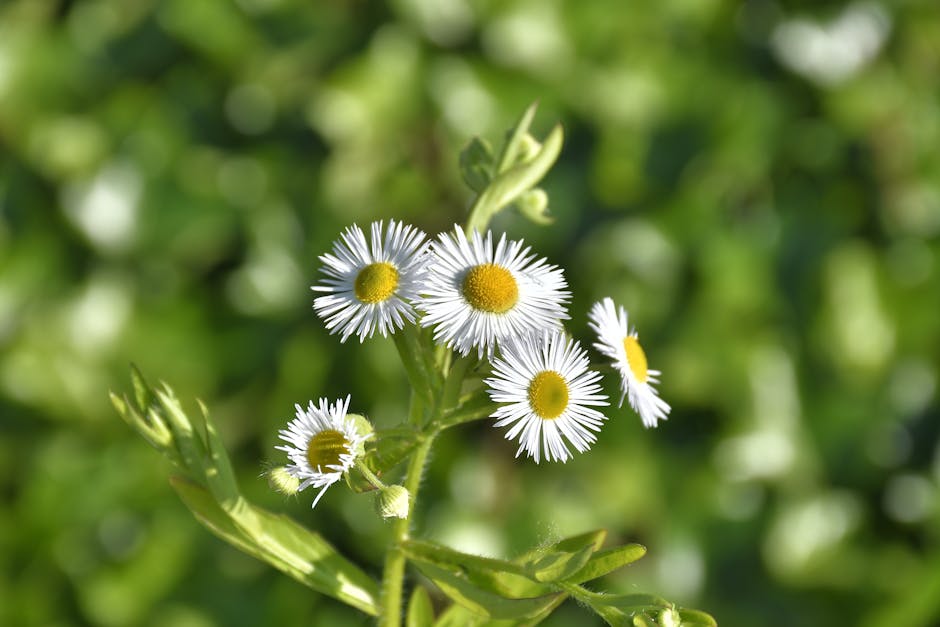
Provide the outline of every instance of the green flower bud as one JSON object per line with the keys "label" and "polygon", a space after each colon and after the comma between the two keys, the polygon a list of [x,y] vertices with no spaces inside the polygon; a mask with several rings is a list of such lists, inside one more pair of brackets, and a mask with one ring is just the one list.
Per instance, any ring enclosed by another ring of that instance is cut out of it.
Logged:
{"label": "green flower bud", "polygon": [[357,414],[349,413],[345,418],[353,423],[356,431],[362,438],[362,442],[351,452],[357,457],[361,456],[364,452],[364,442],[372,437],[374,430],[373,425],[364,416]]}
{"label": "green flower bud", "polygon": [[659,614],[657,624],[663,627],[680,627],[681,619],[674,607],[670,607],[662,610]]}
{"label": "green flower bud", "polygon": [[299,490],[300,481],[283,466],[279,466],[270,469],[266,472],[270,487],[280,493],[289,496],[295,495]]}
{"label": "green flower bud", "polygon": [[381,489],[376,497],[375,503],[376,511],[384,518],[407,518],[410,508],[410,495],[407,489],[399,485],[392,485]]}

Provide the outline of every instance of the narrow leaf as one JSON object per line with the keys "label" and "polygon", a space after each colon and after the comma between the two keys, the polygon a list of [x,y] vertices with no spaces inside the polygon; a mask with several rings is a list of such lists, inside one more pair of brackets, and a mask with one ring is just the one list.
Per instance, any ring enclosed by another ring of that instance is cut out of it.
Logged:
{"label": "narrow leaf", "polygon": [[432,627],[434,620],[433,608],[426,589],[422,586],[416,586],[413,592],[408,605],[406,621],[406,627]]}
{"label": "narrow leaf", "polygon": [[485,189],[492,177],[492,170],[494,163],[494,157],[488,142],[475,136],[462,151],[459,156],[459,167],[463,179],[470,189],[478,193]]}
{"label": "narrow leaf", "polygon": [[207,490],[189,480],[179,476],[171,478],[171,484],[184,502],[205,526],[216,535],[251,555],[266,562],[316,591],[329,595],[372,615],[377,615],[378,586],[354,564],[343,557],[318,534],[310,531],[287,518],[253,506],[240,498],[237,505],[228,510],[222,509]]}
{"label": "narrow leaf", "polygon": [[683,608],[677,608],[678,613],[681,621],[681,626],[700,626],[717,627],[717,621],[710,615],[705,612],[698,610]]}
{"label": "narrow leaf", "polygon": [[138,412],[143,415],[146,415],[148,409],[155,399],[153,391],[147,383],[142,374],[135,364],[131,364],[130,368],[131,372],[131,378]]}
{"label": "narrow leaf", "polygon": [[536,579],[541,582],[552,582],[566,579],[583,568],[591,557],[595,549],[594,545],[589,545],[576,552],[567,552],[551,553],[541,558],[531,565]]}
{"label": "narrow leaf", "polygon": [[424,562],[417,562],[418,568],[440,588],[442,592],[454,601],[477,613],[490,618],[520,620],[534,617],[553,605],[560,593],[556,593],[533,598],[509,599],[479,587],[470,581],[458,570],[451,570]]}
{"label": "narrow leaf", "polygon": [[497,172],[501,172],[507,169],[511,164],[515,162],[525,137],[533,120],[538,107],[538,102],[533,102],[524,112],[510,134],[501,150],[497,166]]}
{"label": "narrow leaf", "polygon": [[514,560],[517,563],[527,566],[529,566],[546,555],[553,553],[559,553],[566,552],[568,553],[577,552],[587,547],[592,547],[595,551],[599,549],[606,537],[606,530],[600,529],[568,537],[548,545],[534,549]]}
{"label": "narrow leaf", "polygon": [[616,595],[593,595],[593,599],[592,604],[597,603],[620,609],[629,612],[653,609],[661,609],[671,607],[670,603],[660,597],[651,594],[637,593],[636,594]]}
{"label": "narrow leaf", "polygon": [[427,564],[462,573],[470,581],[481,588],[507,598],[540,596],[551,591],[549,587],[537,584],[526,569],[512,562],[462,553],[439,544],[427,541],[409,540],[403,543],[402,548],[407,558],[420,565]]}
{"label": "narrow leaf", "polygon": [[237,484],[230,460],[218,433],[206,407],[202,401],[198,401],[205,434],[208,459],[206,475],[207,484],[215,499],[225,506],[234,502],[239,496]]}
{"label": "narrow leaf", "polygon": [[566,582],[578,584],[598,578],[636,561],[645,555],[647,548],[638,544],[630,544],[622,546],[605,549],[594,554],[584,566],[565,579]]}
{"label": "narrow leaf", "polygon": [[482,390],[471,398],[445,414],[438,423],[441,428],[449,428],[463,423],[486,418],[492,415],[499,405],[491,401],[487,394]]}

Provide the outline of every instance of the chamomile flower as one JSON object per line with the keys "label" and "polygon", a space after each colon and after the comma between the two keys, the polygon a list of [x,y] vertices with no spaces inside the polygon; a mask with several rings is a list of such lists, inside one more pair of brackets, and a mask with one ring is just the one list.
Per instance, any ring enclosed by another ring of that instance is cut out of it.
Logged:
{"label": "chamomile flower", "polygon": [[344,399],[330,405],[326,398],[321,398],[317,407],[311,400],[306,410],[296,404],[296,418],[288,423],[288,428],[279,431],[279,437],[288,444],[274,447],[287,453],[290,462],[285,470],[300,481],[297,492],[311,486],[320,490],[313,502],[312,508],[316,505],[328,487],[339,480],[353,466],[366,438],[357,431],[355,421],[346,416],[350,398]]}
{"label": "chamomile flower", "polygon": [[598,334],[599,342],[594,344],[599,351],[613,360],[613,364],[620,374],[622,393],[620,404],[622,406],[624,396],[628,397],[629,404],[640,416],[645,427],[656,427],[659,420],[666,420],[670,411],[670,406],[660,398],[653,384],[658,384],[660,371],[649,369],[646,355],[639,342],[637,332],[628,326],[628,316],[626,310],[621,306],[615,308],[613,299],[605,298],[592,306],[589,313],[590,327]]}
{"label": "chamomile flower", "polygon": [[546,460],[566,462],[571,455],[565,440],[581,453],[588,450],[606,417],[590,406],[607,406],[608,402],[599,385],[600,374],[589,370],[587,353],[578,343],[567,338],[561,330],[555,329],[508,340],[500,344],[500,356],[492,360],[493,376],[485,381],[492,401],[503,404],[491,415],[497,419],[496,427],[511,425],[505,439],[518,439],[520,443],[516,457],[524,451],[538,463],[543,453]]}
{"label": "chamomile flower", "polygon": [[361,228],[355,224],[348,228],[334,244],[332,254],[325,254],[320,257],[326,277],[312,290],[327,293],[315,299],[313,307],[332,333],[341,333],[343,343],[353,334],[359,335],[360,343],[377,331],[385,336],[414,321],[416,317],[411,301],[416,299],[426,272],[426,235],[413,227],[391,220],[385,231],[382,222],[373,222],[371,226],[371,242],[367,240]]}
{"label": "chamomile flower", "polygon": [[498,342],[534,331],[560,326],[560,319],[567,319],[566,302],[570,297],[562,271],[533,254],[521,241],[507,240],[503,234],[494,247],[492,231],[483,237],[475,231],[470,240],[458,226],[453,233],[443,233],[432,243],[427,283],[416,306],[425,314],[420,324],[434,327],[434,340],[466,355],[476,346],[479,356],[492,355]]}

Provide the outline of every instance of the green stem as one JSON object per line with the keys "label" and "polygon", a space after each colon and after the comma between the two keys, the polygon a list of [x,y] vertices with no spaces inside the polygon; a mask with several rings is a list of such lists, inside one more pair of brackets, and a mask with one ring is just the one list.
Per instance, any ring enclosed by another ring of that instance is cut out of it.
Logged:
{"label": "green stem", "polygon": [[405,519],[397,519],[393,522],[391,546],[387,554],[384,567],[379,623],[380,627],[399,627],[401,623],[404,576],[406,559],[401,547],[402,542],[408,538],[421,480],[430,449],[437,432],[433,431],[423,435],[411,458],[407,469],[404,486],[411,495],[411,506]]}

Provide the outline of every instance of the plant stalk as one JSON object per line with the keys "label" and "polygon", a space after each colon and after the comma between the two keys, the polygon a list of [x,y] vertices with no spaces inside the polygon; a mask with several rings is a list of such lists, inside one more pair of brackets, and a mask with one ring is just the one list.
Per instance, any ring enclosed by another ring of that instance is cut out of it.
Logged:
{"label": "plant stalk", "polygon": [[412,517],[415,510],[421,479],[431,446],[437,434],[436,430],[423,435],[408,465],[404,486],[412,496],[407,518],[397,519],[392,523],[392,536],[391,545],[385,559],[380,607],[379,623],[380,627],[399,627],[401,623],[403,600],[404,575],[406,559],[401,547],[402,543],[409,537]]}

